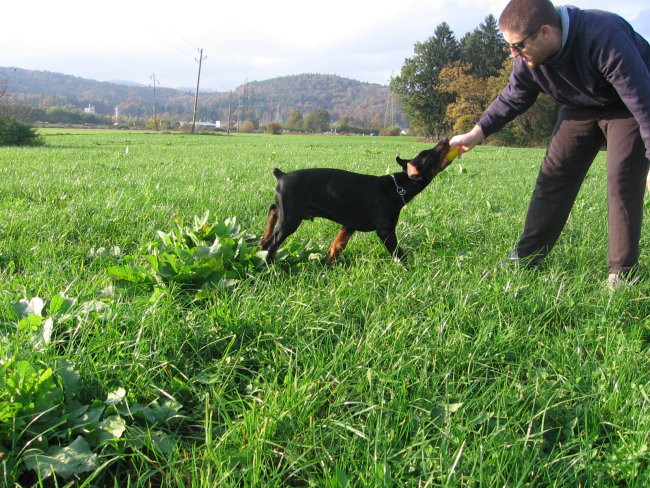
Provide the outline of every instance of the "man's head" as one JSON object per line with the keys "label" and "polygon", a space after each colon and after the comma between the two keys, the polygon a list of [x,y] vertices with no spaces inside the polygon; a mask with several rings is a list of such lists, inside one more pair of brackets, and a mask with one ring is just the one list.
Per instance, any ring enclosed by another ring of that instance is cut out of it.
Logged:
{"label": "man's head", "polygon": [[504,9],[499,19],[499,27],[514,56],[521,56],[530,67],[535,67],[558,52],[561,47],[562,29],[560,16],[554,5],[548,0],[511,0]]}

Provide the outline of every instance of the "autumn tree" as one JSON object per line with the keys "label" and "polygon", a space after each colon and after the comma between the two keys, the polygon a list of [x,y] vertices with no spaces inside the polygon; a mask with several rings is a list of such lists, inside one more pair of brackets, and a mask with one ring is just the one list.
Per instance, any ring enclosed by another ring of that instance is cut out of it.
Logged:
{"label": "autumn tree", "polygon": [[399,75],[391,79],[390,88],[399,98],[405,114],[410,118],[411,126],[417,128],[426,136],[437,137],[449,127],[445,124],[446,106],[453,101],[453,96],[445,92],[439,90],[439,74],[444,67],[459,58],[460,54],[458,42],[448,24],[443,22],[435,30],[433,36],[423,43],[416,43],[414,57],[406,59]]}
{"label": "autumn tree", "polygon": [[[512,59],[506,59],[502,64],[501,68],[495,76],[483,78],[473,74],[471,64],[465,61],[454,63],[442,70],[439,77],[440,85],[440,90],[447,92],[456,100],[448,105],[446,113],[446,122],[451,126],[454,133],[461,133],[469,131],[479,119],[486,109],[508,84],[512,65]],[[542,146],[546,145],[550,137],[556,117],[556,111],[555,102],[548,96],[541,93],[535,104],[526,112],[509,123],[500,131],[490,137],[491,141],[500,144],[518,146]]]}
{"label": "autumn tree", "polygon": [[376,112],[372,118],[370,125],[372,129],[378,132],[379,131],[383,128],[384,120],[383,114],[377,113]]}
{"label": "autumn tree", "polygon": [[471,73],[473,67],[466,61],[457,61],[442,69],[439,76],[440,85],[439,90],[452,96],[455,100],[446,107],[445,120],[455,134],[469,131],[480,117],[489,102],[486,92],[487,86],[487,79],[481,78]]}
{"label": "autumn tree", "polygon": [[282,128],[279,122],[271,122],[266,125],[265,129],[265,133],[275,135],[280,135],[282,132]]}

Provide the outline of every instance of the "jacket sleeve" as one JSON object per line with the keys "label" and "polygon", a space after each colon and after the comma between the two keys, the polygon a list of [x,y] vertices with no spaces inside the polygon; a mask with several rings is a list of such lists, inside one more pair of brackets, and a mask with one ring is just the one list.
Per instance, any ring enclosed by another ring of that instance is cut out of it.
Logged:
{"label": "jacket sleeve", "polygon": [[523,67],[523,63],[521,59],[515,59],[509,83],[483,114],[477,123],[481,128],[485,137],[501,130],[506,124],[525,112],[534,104],[540,92],[539,88],[525,72]]}
{"label": "jacket sleeve", "polygon": [[619,31],[603,39],[601,48],[594,51],[594,62],[605,78],[614,88],[639,125],[641,136],[646,148],[646,157],[650,159],[650,71],[647,66],[650,60],[644,60],[643,56],[650,57],[650,50],[646,41],[633,31],[628,35],[624,35]]}

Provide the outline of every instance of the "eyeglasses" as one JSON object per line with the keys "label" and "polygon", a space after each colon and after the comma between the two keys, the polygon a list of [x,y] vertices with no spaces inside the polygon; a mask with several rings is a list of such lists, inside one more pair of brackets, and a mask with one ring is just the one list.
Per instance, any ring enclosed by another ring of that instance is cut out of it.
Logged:
{"label": "eyeglasses", "polygon": [[506,43],[507,46],[511,49],[521,53],[521,52],[525,47],[525,41],[535,34],[540,30],[542,26],[540,26],[532,32],[525,37],[525,38],[518,42],[513,44],[510,44]]}

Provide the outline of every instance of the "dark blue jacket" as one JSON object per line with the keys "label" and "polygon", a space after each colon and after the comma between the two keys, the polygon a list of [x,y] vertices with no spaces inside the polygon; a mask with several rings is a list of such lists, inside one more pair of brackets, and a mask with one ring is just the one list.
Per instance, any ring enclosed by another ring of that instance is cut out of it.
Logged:
{"label": "dark blue jacket", "polygon": [[580,107],[601,107],[605,110],[609,107],[625,104],[639,124],[642,138],[646,147],[646,157],[650,158],[650,45],[642,36],[635,32],[628,22],[616,14],[597,10],[583,10],[573,7],[567,7],[569,18],[569,30],[566,42],[559,53],[535,68],[529,68],[520,57],[515,58],[509,84],[485,112],[478,123],[486,137],[499,130],[507,123],[527,110],[536,100],[540,92],[544,92],[561,104]]}

